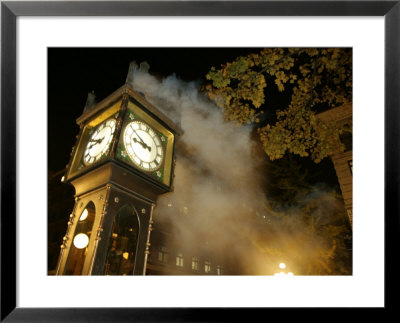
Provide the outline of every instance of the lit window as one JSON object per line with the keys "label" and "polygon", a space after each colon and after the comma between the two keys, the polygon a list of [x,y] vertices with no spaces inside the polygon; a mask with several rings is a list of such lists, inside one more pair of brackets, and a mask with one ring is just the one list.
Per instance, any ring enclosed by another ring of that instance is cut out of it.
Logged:
{"label": "lit window", "polygon": [[217,265],[216,268],[217,275],[222,275],[223,272],[222,267],[221,265]]}
{"label": "lit window", "polygon": [[210,261],[205,261],[205,273],[210,273],[211,271],[211,265]]}
{"label": "lit window", "polygon": [[176,266],[181,267],[183,267],[183,255],[184,254],[180,253],[176,256]]}
{"label": "lit window", "polygon": [[158,260],[163,263],[168,263],[168,250],[165,246],[161,246],[158,253]]}
{"label": "lit window", "polygon": [[199,268],[199,258],[195,257],[193,257],[192,260],[192,269],[194,270],[198,270]]}

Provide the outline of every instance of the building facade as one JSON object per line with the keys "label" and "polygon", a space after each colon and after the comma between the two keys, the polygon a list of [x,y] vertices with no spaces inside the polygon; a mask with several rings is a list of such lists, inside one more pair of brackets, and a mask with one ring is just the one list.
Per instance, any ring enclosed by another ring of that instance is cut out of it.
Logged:
{"label": "building facade", "polygon": [[353,222],[353,211],[352,213],[353,206],[352,193],[353,187],[352,183],[353,179],[353,162],[352,139],[352,104],[347,104],[331,109],[317,115],[321,120],[329,122],[332,121],[336,122],[341,125],[345,126],[346,129],[339,139],[345,147],[344,152],[338,151],[330,156],[335,168],[343,197],[345,207],[351,227]]}

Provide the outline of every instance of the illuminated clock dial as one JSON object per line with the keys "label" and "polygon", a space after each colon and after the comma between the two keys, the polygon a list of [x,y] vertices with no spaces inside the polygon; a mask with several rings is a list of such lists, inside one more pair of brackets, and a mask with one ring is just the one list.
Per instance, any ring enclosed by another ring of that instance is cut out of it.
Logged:
{"label": "illuminated clock dial", "polygon": [[116,119],[108,119],[95,128],[93,132],[90,137],[85,150],[83,160],[86,165],[92,164],[101,159],[102,156],[107,153],[110,146],[115,129],[116,125]]}
{"label": "illuminated clock dial", "polygon": [[141,121],[132,121],[126,126],[123,137],[124,144],[127,152],[131,160],[136,166],[145,171],[154,171],[160,168],[164,158],[164,151],[158,134],[147,124]]}

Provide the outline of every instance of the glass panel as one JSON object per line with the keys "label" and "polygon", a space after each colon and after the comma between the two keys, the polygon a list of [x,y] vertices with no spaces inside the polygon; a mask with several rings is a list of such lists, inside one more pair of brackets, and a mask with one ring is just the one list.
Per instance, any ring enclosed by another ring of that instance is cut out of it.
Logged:
{"label": "glass panel", "polygon": [[197,257],[193,257],[192,260],[192,269],[194,270],[198,270],[199,268],[198,269],[199,263],[199,259]]}
{"label": "glass panel", "polygon": [[80,215],[78,219],[78,223],[74,234],[65,271],[65,275],[81,275],[87,252],[93,225],[95,217],[95,207],[93,202],[89,202],[86,207]]}
{"label": "glass panel", "polygon": [[164,263],[168,263],[168,248],[164,246],[161,246],[159,250],[158,257],[158,259],[159,261]]}
{"label": "glass panel", "polygon": [[181,253],[179,253],[176,258],[176,266],[183,267],[183,254]]}
{"label": "glass panel", "polygon": [[211,263],[209,261],[205,261],[205,273],[210,273],[211,271]]}
{"label": "glass panel", "polygon": [[114,220],[107,255],[104,274],[107,275],[133,275],[139,230],[139,224],[137,214],[132,206],[125,206],[119,210]]}

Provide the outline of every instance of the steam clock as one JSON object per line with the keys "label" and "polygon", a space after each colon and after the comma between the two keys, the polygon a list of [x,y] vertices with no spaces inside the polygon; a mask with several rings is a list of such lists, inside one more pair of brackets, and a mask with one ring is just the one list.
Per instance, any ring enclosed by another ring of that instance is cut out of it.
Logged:
{"label": "steam clock", "polygon": [[65,176],[65,181],[71,183],[75,189],[75,204],[68,223],[67,231],[62,243],[57,269],[57,275],[145,275],[147,258],[149,250],[153,208],[159,195],[171,191],[174,165],[174,149],[176,137],[182,133],[179,127],[132,88],[130,82],[137,67],[136,63],[131,63],[126,83],[113,93],[99,103],[94,104],[90,93],[82,115],[77,119],[80,129]]}

